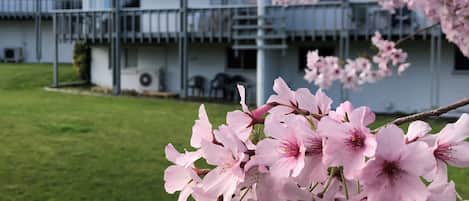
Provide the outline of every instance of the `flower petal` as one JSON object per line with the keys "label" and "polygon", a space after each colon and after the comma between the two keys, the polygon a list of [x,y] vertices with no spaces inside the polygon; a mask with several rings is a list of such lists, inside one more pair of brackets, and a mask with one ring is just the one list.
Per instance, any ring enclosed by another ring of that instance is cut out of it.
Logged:
{"label": "flower petal", "polygon": [[192,134],[190,143],[192,147],[196,148],[200,148],[201,146],[201,142],[204,140],[209,141],[213,141],[212,126],[209,121],[204,105],[201,105],[199,109],[199,119],[195,121],[195,123],[192,129]]}

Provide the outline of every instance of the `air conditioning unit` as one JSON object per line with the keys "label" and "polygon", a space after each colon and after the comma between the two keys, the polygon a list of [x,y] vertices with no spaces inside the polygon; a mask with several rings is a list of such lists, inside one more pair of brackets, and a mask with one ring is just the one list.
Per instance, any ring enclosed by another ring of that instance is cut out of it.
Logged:
{"label": "air conditioning unit", "polygon": [[159,78],[158,73],[144,72],[143,72],[139,74],[139,79],[140,89],[143,91],[159,91]]}
{"label": "air conditioning unit", "polygon": [[23,49],[19,47],[13,47],[15,48],[8,47],[10,48],[4,48],[3,53],[3,58],[4,62],[13,62],[18,63],[23,61]]}

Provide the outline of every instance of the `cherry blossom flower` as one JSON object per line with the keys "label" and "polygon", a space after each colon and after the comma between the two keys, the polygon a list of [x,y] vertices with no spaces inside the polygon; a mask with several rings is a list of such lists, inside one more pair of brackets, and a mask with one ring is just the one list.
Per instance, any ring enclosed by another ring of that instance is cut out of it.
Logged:
{"label": "cherry blossom flower", "polygon": [[432,182],[428,188],[430,192],[430,196],[427,201],[456,201],[457,197],[457,193],[456,191],[454,182],[451,181],[450,183],[442,182],[444,183]]}
{"label": "cherry blossom flower", "polygon": [[212,141],[213,139],[212,126],[210,122],[209,121],[204,105],[201,105],[199,109],[198,121],[197,119],[192,129],[191,146],[195,148],[200,148],[201,146],[201,142],[204,140],[208,141]]}
{"label": "cherry blossom flower", "polygon": [[246,104],[245,93],[245,88],[241,85],[237,86],[240,96],[240,103],[242,107],[242,111],[236,110],[238,111],[228,112],[227,117],[227,125],[234,129],[242,141],[251,144],[253,144],[249,142],[249,137],[253,129],[254,125],[264,122],[263,116],[273,107],[271,104],[266,104],[251,112]]}
{"label": "cherry blossom flower", "polygon": [[224,201],[229,201],[236,190],[238,184],[244,181],[244,172],[240,165],[247,160],[246,156],[244,152],[247,150],[244,144],[239,139],[230,127],[222,125],[219,129],[215,131],[215,139],[222,145],[213,144],[212,142],[202,141],[202,147],[203,155],[208,164],[218,166],[208,173],[203,179],[197,190],[199,196],[208,197],[217,197],[222,195]]}
{"label": "cherry blossom flower", "polygon": [[165,149],[166,157],[167,159],[175,164],[167,168],[164,173],[165,189],[167,192],[172,194],[180,190],[178,201],[186,201],[190,195],[193,191],[193,187],[197,184],[201,182],[201,180],[197,174],[193,169],[193,163],[201,157],[201,152],[187,152],[184,154],[179,153],[173,146],[172,144],[168,144]]}
{"label": "cherry blossom flower", "polygon": [[344,88],[350,89],[354,89],[361,85],[368,83],[373,83],[384,78],[392,75],[392,68],[395,67],[399,75],[400,75],[410,67],[410,64],[406,62],[408,55],[401,49],[396,48],[396,44],[391,41],[384,40],[379,32],[376,32],[372,40],[372,44],[378,49],[378,53],[373,56],[373,61],[377,67],[375,68],[370,60],[363,57],[359,57],[355,59],[347,59],[343,68],[339,64],[339,58],[330,56],[325,57],[319,56],[319,52],[317,50],[311,51],[307,54],[307,67],[305,70],[305,74],[304,79],[322,88],[329,88],[335,80],[340,80]]}
{"label": "cherry blossom flower", "polygon": [[260,163],[269,166],[271,174],[281,177],[298,176],[303,168],[305,163],[305,155],[306,149],[301,137],[298,132],[309,132],[306,130],[302,130],[303,128],[293,127],[296,125],[290,124],[279,124],[274,121],[267,121],[265,125],[265,136],[271,137],[261,141],[257,144],[256,155],[256,160]]}
{"label": "cherry blossom flower", "polygon": [[447,164],[458,167],[463,168],[469,167],[469,155],[467,154],[469,151],[469,143],[465,141],[469,136],[469,114],[463,114],[458,121],[452,124],[449,124],[446,126],[438,133],[433,146],[433,152],[436,159],[437,165],[436,165],[432,175],[428,178],[432,178],[438,181],[447,181]]}
{"label": "cherry blossom flower", "polygon": [[452,1],[440,0],[379,0],[378,2],[385,8],[392,11],[396,8],[407,6],[408,7],[415,10],[422,10],[427,17],[432,20],[441,24],[442,31],[445,33],[447,39],[458,46],[465,56],[469,57],[469,20],[468,16],[469,16],[468,2],[465,0],[456,0]]}
{"label": "cherry blossom flower", "polygon": [[276,94],[271,96],[268,100],[267,103],[271,105],[277,105],[268,112],[272,113],[287,114],[293,114],[300,113],[304,114],[320,116],[328,114],[330,110],[332,102],[332,99],[326,95],[323,91],[319,89],[314,96],[307,88],[301,88],[296,91],[292,91],[282,78],[277,78],[274,82],[274,86],[273,88]]}
{"label": "cherry blossom flower", "polygon": [[419,178],[424,175],[432,169],[435,165],[434,161],[428,146],[422,142],[417,142],[410,144],[405,144],[404,135],[403,131],[395,125],[390,125],[381,129],[377,135],[377,139],[378,145],[375,157],[368,162],[366,166],[361,172],[361,180],[367,191],[369,200],[390,201],[426,201],[430,195],[429,191]]}
{"label": "cherry blossom flower", "polygon": [[350,179],[354,179],[359,171],[365,166],[365,156],[370,157],[374,156],[376,148],[376,139],[370,132],[370,131],[366,126],[374,121],[374,114],[370,112],[370,109],[366,107],[361,107],[352,111],[349,115],[349,122],[341,123],[329,117],[326,117],[321,120],[318,125],[318,133],[327,138],[324,147],[324,162],[329,165],[336,166],[344,166],[344,172],[346,177]]}
{"label": "cherry blossom flower", "polygon": [[[196,150],[180,153],[169,143],[165,149],[166,158],[173,164],[164,171],[165,190],[171,194],[179,192],[179,201],[186,201],[190,196],[197,201],[229,200],[240,201],[294,201],[305,200],[328,201],[453,201],[457,195],[454,182],[448,182],[447,165],[459,167],[469,167],[469,157],[465,155],[469,150],[469,143],[465,141],[469,136],[469,114],[463,114],[459,120],[445,126],[438,134],[430,134],[432,129],[429,124],[423,121],[415,121],[410,124],[406,136],[403,130],[392,124],[379,128],[377,135],[372,134],[368,126],[375,121],[375,115],[368,106],[355,108],[349,101],[341,103],[335,110],[331,110],[332,100],[320,89],[314,95],[307,89],[292,90],[279,77],[274,88],[277,94],[272,96],[269,104],[250,112],[246,105],[242,86],[240,88],[242,110],[227,119],[228,124],[213,130],[203,105],[199,109],[199,116],[193,128],[191,144]],[[265,138],[255,145],[249,139],[251,133],[245,130],[254,121],[258,123],[263,122]],[[194,164],[202,158],[212,169],[199,169]],[[360,66],[355,68],[361,70],[369,68],[368,62],[356,60],[353,65]],[[390,45],[377,41],[385,48]]]}

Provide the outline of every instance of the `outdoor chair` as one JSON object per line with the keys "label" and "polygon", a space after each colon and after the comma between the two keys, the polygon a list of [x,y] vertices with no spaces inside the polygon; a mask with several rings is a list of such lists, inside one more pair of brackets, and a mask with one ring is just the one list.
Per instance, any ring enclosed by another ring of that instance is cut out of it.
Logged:
{"label": "outdoor chair", "polygon": [[202,97],[205,93],[205,84],[206,80],[203,76],[197,75],[192,77],[191,77],[188,83],[188,87],[191,91],[191,95],[194,96],[195,96],[195,91],[199,92],[198,93],[198,97]]}
{"label": "outdoor chair", "polygon": [[228,86],[230,85],[231,81],[231,80],[230,76],[224,73],[218,73],[215,77],[210,83],[209,97],[212,98],[218,98],[219,91],[220,92],[222,92],[222,99],[226,99]]}
{"label": "outdoor chair", "polygon": [[238,100],[239,100],[239,95],[237,87],[238,83],[239,85],[243,85],[246,89],[248,87],[246,78],[240,75],[234,75],[231,79],[231,81],[229,85],[227,87],[227,96],[228,100],[233,100],[231,101]]}

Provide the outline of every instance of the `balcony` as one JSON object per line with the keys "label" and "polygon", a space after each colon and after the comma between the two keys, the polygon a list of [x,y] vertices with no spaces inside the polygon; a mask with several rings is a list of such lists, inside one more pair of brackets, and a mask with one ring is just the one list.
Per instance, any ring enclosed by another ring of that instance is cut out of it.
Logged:
{"label": "balcony", "polygon": [[38,16],[47,18],[51,18],[52,15],[51,12],[57,9],[81,9],[82,5],[82,0],[0,0],[0,19],[31,19]]}
{"label": "balcony", "polygon": [[[381,9],[376,3],[353,3],[329,2],[312,5],[299,5],[286,7],[276,6],[268,6],[265,18],[266,24],[263,28],[267,33],[275,33],[280,32],[285,33],[288,40],[312,40],[336,38],[344,34],[352,38],[370,38],[376,31],[380,31],[386,37],[403,37],[432,24],[424,18],[421,14],[404,9],[400,9],[394,14]],[[257,21],[256,6],[231,6],[200,8],[189,8],[187,13],[188,25],[187,29],[189,39],[194,42],[230,42],[256,36],[258,26],[252,23]],[[170,9],[136,9],[124,8],[120,10],[121,36],[123,41],[132,43],[141,42],[176,42],[180,33],[179,25],[180,17],[178,8]],[[58,37],[62,40],[68,41],[79,40],[88,40],[94,42],[106,42],[112,37],[112,31],[113,11],[109,9],[88,11],[78,10],[57,10],[52,13],[56,17]],[[415,37],[424,37],[430,32],[419,32]]]}

